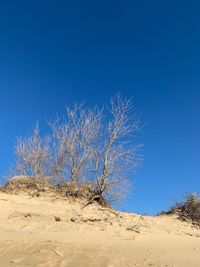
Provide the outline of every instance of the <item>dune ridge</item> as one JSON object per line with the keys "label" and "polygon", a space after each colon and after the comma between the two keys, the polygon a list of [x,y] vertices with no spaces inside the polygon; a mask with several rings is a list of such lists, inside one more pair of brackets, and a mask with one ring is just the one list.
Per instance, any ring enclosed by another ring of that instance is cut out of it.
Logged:
{"label": "dune ridge", "polygon": [[11,194],[0,192],[0,267],[18,266],[22,267],[27,266],[47,267],[56,266],[105,266],[109,267],[120,266],[149,266],[170,267],[189,266],[200,267],[200,229],[189,223],[178,220],[177,215],[164,215],[154,217],[116,211],[109,208],[102,207],[96,203],[84,207],[85,203],[84,200],[74,200],[65,198],[61,198],[44,192],[38,197],[29,196],[27,193]]}

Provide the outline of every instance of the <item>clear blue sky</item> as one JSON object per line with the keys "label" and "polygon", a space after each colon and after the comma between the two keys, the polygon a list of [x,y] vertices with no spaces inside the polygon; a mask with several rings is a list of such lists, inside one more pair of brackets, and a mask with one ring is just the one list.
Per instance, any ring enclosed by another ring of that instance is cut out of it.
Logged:
{"label": "clear blue sky", "polygon": [[70,103],[75,100],[80,101],[84,100],[90,105],[97,103],[101,104],[108,100],[113,93],[120,90],[126,96],[134,96],[137,109],[141,115],[142,121],[147,123],[141,138],[145,145],[143,150],[144,158],[143,167],[139,170],[134,178],[135,182],[135,188],[126,201],[119,207],[131,211],[154,213],[171,205],[174,199],[178,199],[187,191],[196,191],[200,189],[200,10],[200,1],[115,1],[42,1],[9,1],[0,1],[0,121],[1,125],[0,136],[0,176],[6,176],[13,157],[12,151],[15,137],[26,133],[39,118],[41,123],[64,110],[65,103]]}

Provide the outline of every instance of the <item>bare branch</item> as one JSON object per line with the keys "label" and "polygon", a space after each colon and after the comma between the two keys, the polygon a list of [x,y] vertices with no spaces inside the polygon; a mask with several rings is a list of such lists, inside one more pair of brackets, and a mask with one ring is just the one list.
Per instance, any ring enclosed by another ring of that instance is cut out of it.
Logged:
{"label": "bare branch", "polygon": [[40,136],[39,124],[36,124],[31,135],[25,138],[19,137],[16,142],[15,148],[16,162],[15,171],[16,169],[17,174],[30,176],[31,177],[37,177],[48,176],[49,174],[49,163],[50,159],[49,146],[49,140],[48,138],[42,139]]}
{"label": "bare branch", "polygon": [[109,196],[109,198],[113,196],[115,200],[124,196],[125,189],[128,184],[128,174],[131,169],[132,173],[139,165],[139,160],[138,153],[140,146],[133,141],[133,138],[137,132],[141,129],[140,122],[135,112],[134,112],[132,99],[123,98],[120,94],[118,94],[111,99],[111,107],[110,112],[112,116],[111,120],[106,122],[104,127],[105,131],[102,132],[97,143],[93,148],[93,171],[96,182],[96,190],[98,194],[103,195],[103,194]]}
{"label": "bare branch", "polygon": [[54,141],[57,145],[55,156],[54,167],[58,172],[57,175],[63,176],[65,179],[77,184],[83,180],[86,175],[88,175],[89,162],[92,157],[92,144],[96,138],[98,134],[101,123],[101,112],[97,109],[90,110],[81,105],[76,105],[71,109],[67,108],[65,116],[63,120],[58,121],[51,126],[54,138]]}

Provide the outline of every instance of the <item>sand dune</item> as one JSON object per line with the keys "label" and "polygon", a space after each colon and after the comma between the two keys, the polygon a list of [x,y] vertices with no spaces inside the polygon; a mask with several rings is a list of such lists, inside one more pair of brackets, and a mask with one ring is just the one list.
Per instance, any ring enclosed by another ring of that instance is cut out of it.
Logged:
{"label": "sand dune", "polygon": [[73,202],[66,199],[58,199],[54,196],[49,196],[33,197],[26,195],[11,195],[0,192],[0,266],[3,267],[17,266],[21,267],[28,266],[47,267],[56,266],[81,266],[105,266],[109,267],[120,266],[136,266],[183,267],[185,266],[200,267],[200,230],[188,223],[179,221],[175,216],[169,216],[151,217],[134,214],[112,211],[93,204],[83,208],[84,203],[78,202]]}

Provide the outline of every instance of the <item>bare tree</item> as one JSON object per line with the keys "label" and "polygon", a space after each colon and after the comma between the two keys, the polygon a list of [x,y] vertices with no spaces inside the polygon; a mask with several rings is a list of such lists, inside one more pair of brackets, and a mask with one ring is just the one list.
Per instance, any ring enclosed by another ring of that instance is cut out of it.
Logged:
{"label": "bare tree", "polygon": [[131,170],[131,176],[139,163],[139,155],[138,153],[140,145],[135,142],[134,138],[136,134],[141,128],[140,122],[134,110],[132,99],[123,98],[119,93],[111,99],[111,107],[110,111],[112,118],[102,124],[102,130],[97,142],[94,143],[93,152],[93,173],[96,184],[96,194],[101,198],[105,197],[113,200],[117,200],[123,197],[126,192],[126,190],[129,186],[129,182],[128,177]]}
{"label": "bare tree", "polygon": [[123,98],[119,93],[112,98],[108,116],[105,109],[99,110],[98,108],[90,109],[81,104],[77,104],[70,108],[68,107],[64,116],[56,120],[50,124],[52,131],[51,146],[48,139],[41,139],[38,125],[33,129],[33,133],[28,137],[24,138],[18,138],[15,148],[16,158],[16,169],[19,174],[35,177],[48,176],[54,177],[58,182],[68,181],[77,188],[84,181],[89,182],[93,185],[94,195],[98,197],[100,201],[109,200],[117,200],[123,197],[129,186],[129,178],[133,173],[139,163],[139,151],[140,145],[135,140],[136,135],[141,128],[140,122],[137,115],[134,110],[134,105],[131,99]]}
{"label": "bare tree", "polygon": [[26,175],[35,178],[49,175],[49,164],[50,160],[49,145],[48,138],[42,139],[40,136],[40,132],[38,124],[36,124],[31,135],[27,137],[21,137],[17,139],[15,147],[16,163],[15,169],[18,175]]}
{"label": "bare tree", "polygon": [[87,109],[82,105],[75,105],[71,108],[67,108],[65,115],[63,119],[57,119],[56,122],[50,124],[52,129],[53,135],[53,151],[54,156],[53,171],[57,177],[61,177],[77,186],[86,176],[89,180],[89,169],[90,161],[92,158],[92,148],[99,131],[101,124],[101,112],[97,108],[92,110]]}
{"label": "bare tree", "polygon": [[111,101],[110,116],[103,116],[105,109],[99,110],[97,108],[93,110],[88,109],[83,105],[76,105],[72,108],[67,108],[65,116],[62,120],[59,119],[51,125],[53,134],[53,153],[54,157],[53,164],[53,171],[57,177],[63,177],[77,186],[82,180],[91,181],[94,185],[94,194],[102,198],[117,200],[123,197],[130,184],[128,177],[132,175],[139,163],[139,149],[140,145],[135,142],[136,133],[141,129],[140,122],[134,110],[133,100],[124,98],[118,93]]}

